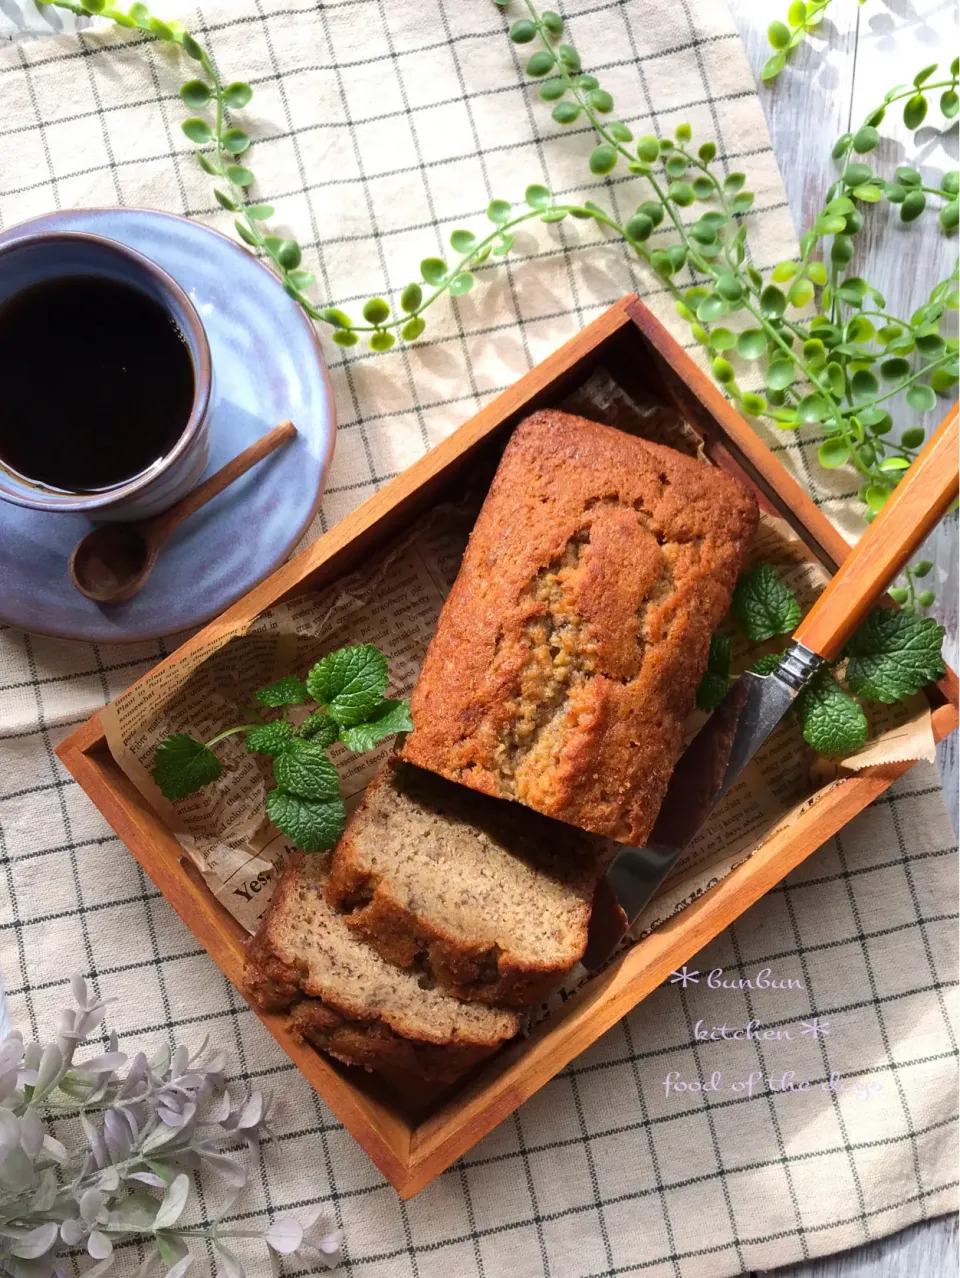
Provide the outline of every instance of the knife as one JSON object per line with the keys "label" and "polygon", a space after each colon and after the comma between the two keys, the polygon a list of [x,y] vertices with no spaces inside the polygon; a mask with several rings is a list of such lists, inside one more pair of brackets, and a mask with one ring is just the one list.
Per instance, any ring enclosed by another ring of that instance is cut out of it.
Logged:
{"label": "knife", "polygon": [[604,963],[655,893],[695,834],[790,708],[797,695],[827,662],[834,661],[878,597],[937,524],[958,493],[958,408],[956,404],[906,474],[883,509],[851,551],[794,634],[778,669],[768,676],[744,672],[678,760],[648,842],[643,847],[621,846],[596,889],[583,964],[592,971]]}

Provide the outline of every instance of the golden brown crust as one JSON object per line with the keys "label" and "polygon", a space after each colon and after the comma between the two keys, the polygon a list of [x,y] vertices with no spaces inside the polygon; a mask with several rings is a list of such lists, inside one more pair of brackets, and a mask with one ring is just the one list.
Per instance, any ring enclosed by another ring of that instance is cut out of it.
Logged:
{"label": "golden brown crust", "polygon": [[675,451],[571,415],[544,410],[524,420],[515,430],[476,523],[456,582],[443,610],[411,703],[415,728],[403,745],[402,758],[485,793],[519,800],[541,812],[623,842],[641,843],[649,833],[682,745],[681,732],[706,663],[711,632],[729,607],[732,590],[756,532],[758,513],[754,496],[726,473]]}
{"label": "golden brown crust", "polygon": [[350,1021],[319,999],[302,999],[292,1009],[290,1028],[292,1033],[347,1064],[360,1066],[369,1070],[398,1069],[428,1081],[451,1082],[495,1051],[496,1047],[453,1044],[437,1045],[413,1042],[396,1034],[381,1021]]}

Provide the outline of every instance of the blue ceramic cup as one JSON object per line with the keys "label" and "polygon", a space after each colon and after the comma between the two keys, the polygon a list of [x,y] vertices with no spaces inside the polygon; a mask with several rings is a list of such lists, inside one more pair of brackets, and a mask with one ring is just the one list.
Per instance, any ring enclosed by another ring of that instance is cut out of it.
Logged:
{"label": "blue ceramic cup", "polygon": [[11,469],[0,457],[0,498],[39,511],[82,513],[97,521],[143,519],[162,511],[196,486],[207,463],[210,409],[212,398],[212,368],[208,341],[196,309],[183,289],[164,271],[139,253],[114,241],[93,234],[55,231],[26,236],[0,247],[0,306],[25,289],[44,282],[74,276],[102,278],[132,287],[159,303],[180,332],[193,367],[194,397],[189,419],[170,450],[142,472],[112,486],[94,491],[72,492],[54,488]]}

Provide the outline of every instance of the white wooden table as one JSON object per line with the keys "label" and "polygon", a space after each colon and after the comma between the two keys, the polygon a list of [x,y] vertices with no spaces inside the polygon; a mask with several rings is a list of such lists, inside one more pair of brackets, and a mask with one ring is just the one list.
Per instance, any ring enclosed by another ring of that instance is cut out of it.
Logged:
{"label": "white wooden table", "polygon": [[[835,138],[852,126],[856,127],[889,87],[909,79],[922,66],[937,59],[947,63],[959,47],[954,0],[869,0],[862,8],[856,0],[834,0],[816,37],[806,41],[773,86],[759,90],[797,229],[810,223],[835,172],[829,155]],[[859,238],[864,246],[856,268],[884,293],[893,313],[909,313],[955,263],[957,241],[941,235],[933,215],[906,229],[893,217],[871,215]],[[781,1278],[957,1278],[957,1220],[942,1217],[848,1253],[777,1272]],[[948,631],[947,659],[956,669],[958,626],[958,552],[956,514],[935,532],[923,554],[937,565],[928,583],[937,589],[935,612]],[[728,0],[756,76],[771,51],[765,35],[770,20],[785,15],[789,0]],[[958,166],[957,124],[941,142],[930,127],[920,133],[922,165],[940,171]],[[956,827],[958,780],[957,737],[942,742],[939,759],[948,804]],[[0,39],[22,24],[24,11],[33,9],[31,0],[0,0]],[[72,30],[72,18],[46,12],[44,20],[28,19],[33,27]],[[886,166],[915,158],[896,142],[877,156]]]}
{"label": "white wooden table", "polygon": [[[855,130],[873,107],[880,104],[887,89],[910,80],[921,67],[938,60],[946,66],[959,47],[956,5],[950,0],[856,0],[833,0],[818,34],[801,45],[778,80],[759,91],[795,223],[800,232],[811,223],[836,172],[830,154],[834,140],[849,128]],[[892,314],[909,314],[957,261],[957,239],[944,236],[931,215],[908,227],[871,211],[858,238],[863,243],[855,268],[884,293]],[[778,1278],[956,1278],[958,1271],[956,1218],[944,1217],[842,1255],[777,1271]],[[958,634],[958,538],[956,513],[933,534],[922,556],[933,560],[937,600],[933,612],[948,630],[947,660],[956,669]],[[771,52],[766,33],[770,20],[784,17],[789,0],[728,0],[759,85],[759,71]],[[958,165],[958,134],[956,122],[943,141],[926,125],[919,135],[921,167],[941,173]],[[948,806],[957,828],[958,765],[957,734],[944,741],[937,753]],[[902,162],[917,164],[908,133],[885,120],[881,133],[894,133],[895,143],[875,152],[880,172]]]}

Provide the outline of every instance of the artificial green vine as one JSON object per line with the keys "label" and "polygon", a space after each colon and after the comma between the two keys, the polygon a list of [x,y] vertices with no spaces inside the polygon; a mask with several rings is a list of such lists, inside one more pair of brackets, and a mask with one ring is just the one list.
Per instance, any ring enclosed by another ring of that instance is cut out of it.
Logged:
{"label": "artificial green vine", "polygon": [[[402,289],[396,316],[385,298],[365,302],[360,323],[336,305],[318,306],[306,296],[315,276],[303,268],[300,244],[269,233],[272,205],[247,201],[255,176],[240,160],[250,146],[249,134],[229,122],[229,112],[247,106],[253,90],[242,81],[223,84],[211,57],[182,26],[153,18],[143,3],[123,9],[104,0],[39,0],[81,14],[97,14],[179,45],[203,74],[183,85],[180,94],[189,109],[208,113],[184,120],[183,131],[197,146],[197,162],[218,181],[215,199],[235,215],[237,235],[272,262],[285,288],[313,320],[331,325],[335,343],[352,347],[364,336],[374,351],[387,351],[399,337],[412,342],[425,333],[427,309],[446,293],[458,297],[474,287],[476,267],[511,250],[515,228],[529,221],[591,220],[621,238],[667,288],[696,340],[708,349],[713,375],[746,416],[764,418],[785,431],[818,423],[824,435],[818,459],[828,469],[851,465],[860,477],[859,495],[871,519],[881,508],[924,442],[924,429],[913,426],[892,440],[893,418],[884,405],[901,391],[916,411],[927,411],[958,382],[957,338],[939,332],[944,314],[960,305],[956,270],[908,320],[891,315],[881,294],[861,277],[847,274],[866,204],[895,203],[904,222],[914,221],[936,198],[942,229],[951,234],[958,227],[958,173],[947,173],[939,187],[925,184],[919,172],[903,164],[887,179],[861,159],[880,143],[878,126],[891,106],[902,102],[904,123],[916,130],[926,117],[931,94],[940,90],[939,107],[946,120],[958,114],[958,59],[936,80],[936,64],[923,69],[910,84],[892,89],[856,132],[842,135],[833,151],[841,171],[814,223],[801,237],[799,259],[778,263],[766,277],[749,262],[745,216],[754,204],[743,173],[718,171],[716,143],[706,141],[693,151],[690,126],[680,124],[671,140],[650,135],[635,139],[629,126],[613,117],[614,97],[586,72],[558,14],[522,0],[524,14],[509,26],[509,38],[518,45],[536,45],[525,66],[559,125],[586,122],[598,139],[588,164],[594,177],[604,178],[620,164],[649,183],[650,195],[623,224],[593,202],[557,202],[543,184],[528,185],[522,207],[497,198],[487,207],[488,231],[455,230],[451,236],[453,263],[432,255],[420,263],[420,278]],[[819,21],[828,0],[791,6],[788,47]],[[763,394],[741,387],[734,356],[764,375]],[[928,590],[918,594],[907,585],[909,599],[921,607]],[[693,221],[685,211],[700,202],[708,207]],[[680,285],[678,277],[687,268],[695,283]]]}
{"label": "artificial green vine", "polygon": [[[768,27],[768,42],[775,51],[766,61],[761,71],[761,79],[765,82],[771,82],[780,74],[793,50],[799,46],[810,32],[821,24],[831,0],[793,0],[787,12],[786,21],[774,20]],[[859,4],[863,4],[866,0],[859,0]]]}

